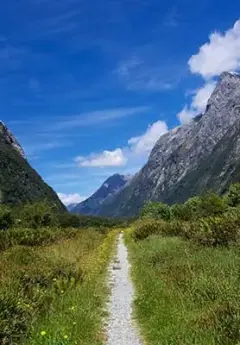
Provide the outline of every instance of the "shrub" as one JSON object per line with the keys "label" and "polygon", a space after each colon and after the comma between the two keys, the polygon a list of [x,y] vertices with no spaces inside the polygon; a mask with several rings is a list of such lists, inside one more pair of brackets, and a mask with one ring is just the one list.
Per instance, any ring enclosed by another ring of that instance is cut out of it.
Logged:
{"label": "shrub", "polygon": [[13,226],[14,222],[14,219],[13,214],[11,210],[8,206],[2,205],[0,207],[0,229],[7,229]]}
{"label": "shrub", "polygon": [[229,191],[227,195],[227,201],[230,207],[235,207],[239,205],[240,205],[240,183],[235,183],[230,186]]}
{"label": "shrub", "polygon": [[171,214],[170,207],[167,205],[163,203],[159,202],[148,202],[143,208],[140,213],[140,217],[145,218],[150,218],[158,220],[170,220],[171,216]]}
{"label": "shrub", "polygon": [[192,217],[192,212],[189,206],[185,204],[175,204],[171,206],[171,214],[173,219],[181,220],[183,221],[187,221],[191,219]]}
{"label": "shrub", "polygon": [[240,218],[236,215],[228,213],[220,217],[210,217],[202,219],[196,222],[190,224],[192,229],[191,235],[198,243],[210,246],[215,246],[219,245],[223,246],[227,246],[232,243],[236,242],[239,234],[240,224]]}
{"label": "shrub", "polygon": [[46,202],[39,202],[37,203],[31,203],[26,204],[19,210],[18,215],[20,219],[21,226],[25,226],[29,228],[36,228],[41,227],[52,226],[56,225],[56,211],[55,206],[52,205]]}
{"label": "shrub", "polygon": [[150,236],[151,235],[156,234],[160,234],[162,231],[163,226],[165,226],[165,222],[163,221],[147,220],[143,220],[135,223],[135,227],[133,233],[133,238],[136,240],[143,240]]}

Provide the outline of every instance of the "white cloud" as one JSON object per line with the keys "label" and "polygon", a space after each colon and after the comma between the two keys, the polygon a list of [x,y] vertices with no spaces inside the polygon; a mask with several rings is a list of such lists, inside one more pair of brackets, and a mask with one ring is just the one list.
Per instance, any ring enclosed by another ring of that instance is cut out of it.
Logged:
{"label": "white cloud", "polygon": [[216,86],[216,82],[214,81],[209,81],[201,88],[195,91],[193,98],[192,96],[191,105],[189,106],[185,105],[183,109],[177,114],[177,118],[179,119],[180,123],[185,124],[190,122],[192,118],[193,118],[201,113],[204,113],[207,103],[207,102]]}
{"label": "white cloud", "polygon": [[127,163],[127,159],[124,155],[123,150],[119,148],[116,149],[112,151],[110,151],[106,150],[101,153],[97,154],[93,154],[87,157],[84,157],[80,156],[76,158],[76,161],[80,167],[108,167],[115,166],[115,167],[119,166],[123,166]]}
{"label": "white cloud", "polygon": [[98,110],[73,116],[69,116],[65,119],[59,119],[53,126],[47,129],[54,130],[62,130],[80,127],[92,126],[103,123],[107,123],[116,120],[136,115],[141,114],[150,109],[146,106],[139,106],[137,107],[115,108],[102,110]]}
{"label": "white cloud", "polygon": [[166,123],[163,121],[157,121],[148,127],[146,131],[143,135],[136,137],[130,138],[128,142],[131,148],[136,154],[140,154],[149,153],[161,135],[165,134],[168,130]]}
{"label": "white cloud", "polygon": [[160,120],[150,125],[149,125],[147,129],[141,136],[133,137],[128,140],[128,145],[123,148],[118,148],[112,151],[106,150],[98,154],[94,153],[89,155],[85,157],[81,156],[76,157],[75,161],[76,161],[79,167],[120,167],[124,166],[129,162],[132,164],[138,160],[145,160],[155,144],[161,135],[165,134],[168,130],[167,126],[165,122]]}
{"label": "white cloud", "polygon": [[195,110],[188,107],[189,106],[184,106],[184,108],[177,114],[177,118],[178,118],[181,124],[186,124],[190,122],[191,122],[192,118],[194,118],[197,114]]}
{"label": "white cloud", "polygon": [[76,193],[70,194],[58,193],[57,192],[58,196],[63,203],[64,205],[69,206],[71,204],[79,203],[87,198],[83,197]]}
{"label": "white cloud", "polygon": [[209,41],[200,47],[199,52],[191,57],[188,62],[190,69],[192,73],[201,75],[206,80],[207,80],[204,86],[196,91],[193,96],[190,105],[185,105],[183,109],[176,115],[182,124],[187,123],[194,117],[199,114],[204,112],[207,102],[216,86],[216,82],[213,78],[218,76],[225,71],[230,71],[235,72],[240,70],[240,20],[238,20],[233,27],[228,30],[224,33],[214,32],[209,37]]}
{"label": "white cloud", "polygon": [[142,60],[134,55],[130,58],[126,60],[120,61],[117,68],[113,71],[118,77],[121,83],[125,86],[127,90],[134,91],[140,91],[157,92],[172,89],[178,83],[181,76],[179,72],[179,67],[173,64],[169,65],[159,65],[159,59],[154,63],[146,56],[142,52]]}
{"label": "white cloud", "polygon": [[212,33],[209,38],[209,42],[201,46],[198,53],[190,58],[188,62],[192,73],[200,74],[203,78],[207,79],[216,76],[220,75],[223,71],[235,71],[240,69],[240,20],[238,20],[233,27],[228,30],[223,34],[218,32]]}

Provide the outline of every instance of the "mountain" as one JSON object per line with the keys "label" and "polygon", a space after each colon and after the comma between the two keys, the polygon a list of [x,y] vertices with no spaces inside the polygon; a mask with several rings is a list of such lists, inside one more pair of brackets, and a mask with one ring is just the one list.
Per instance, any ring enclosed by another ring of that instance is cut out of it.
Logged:
{"label": "mountain", "polygon": [[110,197],[114,195],[124,187],[131,178],[130,176],[126,176],[118,174],[114,174],[106,180],[96,192],[91,196],[87,199],[77,205],[71,212],[76,213],[87,215],[98,215],[99,213],[99,209],[102,203],[108,199]]}
{"label": "mountain", "polygon": [[240,75],[224,72],[220,77],[219,81],[207,104],[206,111],[188,124],[177,127],[160,137],[152,151],[147,163],[125,188],[102,204],[99,213],[106,216],[131,216],[136,215],[147,200],[156,200],[166,202],[170,204],[184,201],[188,198],[201,192],[206,189],[212,189],[222,194],[231,182],[240,181]]}
{"label": "mountain", "polygon": [[77,203],[73,203],[67,206],[67,210],[70,212],[72,212],[74,208],[79,204]]}
{"label": "mountain", "polygon": [[18,205],[25,202],[41,200],[47,200],[54,203],[59,210],[65,210],[65,207],[59,199],[54,190],[45,183],[39,175],[30,165],[26,159],[23,149],[15,137],[4,124],[4,123],[0,121],[0,198],[1,202],[12,205]]}

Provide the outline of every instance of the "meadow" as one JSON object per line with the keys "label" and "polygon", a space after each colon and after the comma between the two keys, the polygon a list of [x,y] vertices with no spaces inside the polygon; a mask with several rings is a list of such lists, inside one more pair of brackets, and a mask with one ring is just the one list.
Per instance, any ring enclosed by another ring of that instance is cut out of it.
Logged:
{"label": "meadow", "polygon": [[[106,275],[108,265],[113,253],[115,240],[118,230],[113,228],[108,228],[105,219],[102,225],[97,227],[87,226],[82,227],[61,226],[56,224],[56,219],[46,226],[42,223],[43,217],[38,217],[37,225],[31,228],[23,227],[24,217],[18,226],[15,220],[9,229],[5,226],[0,231],[0,344],[23,345],[64,345],[83,344],[99,345],[104,343],[103,322],[105,313],[104,308],[107,296]],[[6,208],[2,211],[6,216]],[[65,215],[65,218],[69,219],[69,215]]]}
{"label": "meadow", "polygon": [[170,206],[156,202],[148,203],[142,211],[140,217],[126,233],[125,239],[129,249],[132,266],[132,276],[136,290],[136,296],[134,304],[134,316],[140,329],[141,334],[147,345],[235,345],[240,344],[240,220],[239,212],[240,197],[240,184],[231,186],[227,194],[221,197],[213,193],[209,193],[189,199],[186,203]]}

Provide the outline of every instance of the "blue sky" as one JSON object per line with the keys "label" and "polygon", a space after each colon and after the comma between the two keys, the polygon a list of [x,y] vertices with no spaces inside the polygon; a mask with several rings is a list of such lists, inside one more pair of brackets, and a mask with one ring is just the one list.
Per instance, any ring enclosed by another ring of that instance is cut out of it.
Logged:
{"label": "blue sky", "polygon": [[23,147],[30,162],[48,183],[68,201],[78,200],[89,195],[113,172],[134,173],[144,164],[152,147],[160,135],[178,124],[188,122],[190,118],[202,111],[220,73],[225,70],[238,71],[240,66],[240,2],[236,0],[230,1],[212,0],[203,0],[194,3],[189,0],[174,1],[144,0],[10,0],[2,4],[0,16],[0,117],[16,135]]}

